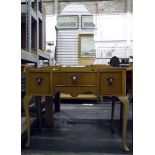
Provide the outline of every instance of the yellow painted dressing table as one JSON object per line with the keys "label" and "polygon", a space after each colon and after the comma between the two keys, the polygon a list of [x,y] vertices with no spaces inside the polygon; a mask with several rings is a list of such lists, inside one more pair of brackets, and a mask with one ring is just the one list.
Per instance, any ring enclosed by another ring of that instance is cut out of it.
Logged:
{"label": "yellow painted dressing table", "polygon": [[52,66],[37,68],[30,68],[26,70],[26,95],[24,98],[24,105],[26,118],[27,138],[27,146],[30,146],[30,124],[29,107],[29,103],[33,95],[34,96],[44,96],[48,97],[53,96],[58,92],[70,94],[74,97],[80,94],[91,93],[97,96],[98,99],[101,96],[117,96],[123,105],[124,109],[123,125],[122,136],[123,146],[125,151],[129,151],[126,142],[126,138],[127,120],[129,103],[126,94],[126,69],[118,67],[114,67],[99,65],[91,65],[93,66],[79,67],[70,67]]}

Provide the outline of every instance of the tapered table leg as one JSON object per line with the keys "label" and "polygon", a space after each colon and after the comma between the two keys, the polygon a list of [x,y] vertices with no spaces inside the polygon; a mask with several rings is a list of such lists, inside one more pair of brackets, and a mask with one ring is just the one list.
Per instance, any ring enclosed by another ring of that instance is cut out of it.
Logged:
{"label": "tapered table leg", "polygon": [[129,149],[126,143],[126,137],[127,123],[128,114],[129,102],[127,96],[120,96],[118,97],[119,99],[122,103],[124,108],[123,121],[123,132],[122,130],[123,138],[123,146],[125,151],[129,151]]}
{"label": "tapered table leg", "polygon": [[32,96],[25,96],[24,99],[24,107],[26,120],[26,124],[27,136],[27,141],[25,146],[28,147],[30,146],[30,121],[29,108],[29,103],[32,98]]}

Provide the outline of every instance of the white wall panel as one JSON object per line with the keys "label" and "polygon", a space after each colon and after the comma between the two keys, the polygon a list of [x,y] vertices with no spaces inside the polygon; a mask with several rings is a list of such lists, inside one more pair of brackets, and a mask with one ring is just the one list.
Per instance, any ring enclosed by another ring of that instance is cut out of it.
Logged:
{"label": "white wall panel", "polygon": [[[56,56],[57,60],[56,60],[58,64],[63,65],[78,65],[78,40],[79,34],[93,34],[94,32],[94,30],[88,29],[90,30],[85,29],[81,29],[81,14],[83,14],[88,15],[89,13],[86,9],[85,10],[83,6],[81,7],[87,12],[80,12],[80,8],[76,7],[76,8],[78,12],[76,13],[75,14],[75,9],[71,8],[69,8],[73,11],[67,11],[67,15],[78,15],[79,18],[78,23],[78,28],[76,29],[58,29],[57,32],[57,49]],[[65,15],[66,13],[66,9],[64,9],[61,14],[61,15]]]}
{"label": "white wall panel", "polygon": [[[112,56],[116,56],[120,58],[128,58],[133,55],[132,44],[132,14],[128,14],[123,13],[125,14],[110,14],[94,15],[94,21],[96,25],[96,29],[94,34],[95,41],[96,57],[97,59],[95,63],[105,63],[107,64],[110,59]],[[109,59],[105,59],[108,58],[110,58]]]}

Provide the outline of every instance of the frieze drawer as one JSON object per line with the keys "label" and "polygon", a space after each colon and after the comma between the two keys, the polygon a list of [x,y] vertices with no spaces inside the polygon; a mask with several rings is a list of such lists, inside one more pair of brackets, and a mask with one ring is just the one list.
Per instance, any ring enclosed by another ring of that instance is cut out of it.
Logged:
{"label": "frieze drawer", "polygon": [[123,74],[123,72],[121,71],[114,72],[114,71],[112,72],[100,72],[99,79],[99,81],[100,85],[99,83],[100,88],[99,90],[101,95],[121,95],[125,94],[125,80]]}
{"label": "frieze drawer", "polygon": [[27,84],[28,90],[27,88],[28,92],[26,93],[30,94],[37,95],[35,96],[43,94],[46,95],[50,95],[51,93],[51,89],[52,91],[51,87],[50,72],[28,72],[28,76],[26,77],[28,77]]}
{"label": "frieze drawer", "polygon": [[53,83],[52,81],[53,86],[89,86],[93,85],[91,86],[96,86],[97,84],[97,80],[98,80],[97,76],[97,72],[82,72],[84,73],[74,72],[70,73],[66,72],[55,72],[53,75],[53,80],[52,78]]}

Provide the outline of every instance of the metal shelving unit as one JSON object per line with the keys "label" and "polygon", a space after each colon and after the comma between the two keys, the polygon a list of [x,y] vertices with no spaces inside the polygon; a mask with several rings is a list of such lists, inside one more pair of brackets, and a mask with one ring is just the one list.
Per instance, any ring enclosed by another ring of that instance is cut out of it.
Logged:
{"label": "metal shelving unit", "polygon": [[[49,65],[50,63],[50,57],[49,53],[45,52],[46,50],[46,21],[45,10],[42,6],[43,1],[41,0],[21,0],[21,101],[23,101],[23,96],[24,98],[26,91],[25,93],[26,87],[26,82],[24,68],[28,66],[38,67],[40,66],[39,62],[41,61],[39,60],[48,61]],[[22,129],[22,133],[20,134],[24,135],[25,127],[21,121]]]}
{"label": "metal shelving unit", "polygon": [[46,52],[46,33],[45,35],[46,29],[45,31],[46,27],[45,21],[46,23],[45,14],[45,10],[42,5],[43,1],[41,0],[21,0],[21,62],[22,64],[27,63],[35,63],[36,66],[38,66],[39,60],[46,60],[50,61],[50,55]]}

